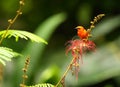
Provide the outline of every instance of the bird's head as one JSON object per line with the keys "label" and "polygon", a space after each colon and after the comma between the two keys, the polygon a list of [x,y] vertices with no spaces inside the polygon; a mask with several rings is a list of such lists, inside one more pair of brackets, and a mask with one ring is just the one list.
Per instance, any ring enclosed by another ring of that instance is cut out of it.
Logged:
{"label": "bird's head", "polygon": [[78,26],[76,27],[75,28],[75,29],[80,30],[84,30],[84,27],[82,26]]}

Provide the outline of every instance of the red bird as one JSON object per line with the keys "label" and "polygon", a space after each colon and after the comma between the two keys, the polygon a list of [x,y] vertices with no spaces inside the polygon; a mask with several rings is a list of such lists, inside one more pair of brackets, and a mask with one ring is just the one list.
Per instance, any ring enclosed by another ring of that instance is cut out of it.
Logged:
{"label": "red bird", "polygon": [[88,31],[82,26],[78,26],[76,27],[77,31],[77,35],[82,39],[88,39],[89,35]]}

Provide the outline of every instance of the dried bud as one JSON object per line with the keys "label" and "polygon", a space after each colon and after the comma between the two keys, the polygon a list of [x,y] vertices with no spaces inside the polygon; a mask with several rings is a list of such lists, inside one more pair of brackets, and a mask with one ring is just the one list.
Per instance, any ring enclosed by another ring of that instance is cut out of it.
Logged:
{"label": "dried bud", "polygon": [[18,10],[17,13],[21,15],[22,13],[22,12]]}
{"label": "dried bud", "polygon": [[20,3],[20,5],[24,5],[24,2],[22,0],[18,3]]}
{"label": "dried bud", "polygon": [[91,31],[91,29],[87,29],[87,32],[90,33]]}
{"label": "dried bud", "polygon": [[27,72],[27,69],[25,68],[21,69],[25,72]]}
{"label": "dried bud", "polygon": [[8,21],[11,25],[13,23],[12,20],[13,19],[9,19]]}
{"label": "dried bud", "polygon": [[27,75],[23,75],[23,78],[27,79],[29,77]]}
{"label": "dried bud", "polygon": [[25,87],[25,85],[24,84],[20,84],[20,87]]}
{"label": "dried bud", "polygon": [[94,24],[94,22],[92,21],[89,23]]}
{"label": "dried bud", "polygon": [[96,26],[92,25],[89,27],[93,28]]}

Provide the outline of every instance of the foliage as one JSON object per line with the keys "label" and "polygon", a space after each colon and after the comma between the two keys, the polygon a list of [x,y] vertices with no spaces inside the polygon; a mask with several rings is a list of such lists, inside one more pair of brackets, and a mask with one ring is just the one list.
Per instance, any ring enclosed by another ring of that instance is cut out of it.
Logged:
{"label": "foliage", "polygon": [[[38,27],[34,33],[39,36],[43,37],[45,40],[49,41],[49,40],[54,32],[60,24],[64,22],[66,18],[66,14],[64,13],[60,13],[56,14],[52,16],[47,19],[41,24],[40,23]],[[31,60],[31,64],[29,68],[30,68],[28,74],[29,78],[31,78],[33,74],[34,76],[35,75],[34,73],[38,72],[37,71],[38,64],[40,64],[42,56],[42,54],[45,49],[46,45],[40,44],[41,45],[29,42],[27,46],[24,50],[22,54],[25,55],[31,54],[29,55],[31,55],[31,59],[29,60]],[[21,77],[21,70],[16,69],[19,68],[21,69],[24,62],[25,61],[21,58],[19,58],[17,62],[16,60],[16,65],[18,65],[15,69],[16,72],[12,74],[17,76],[18,77],[13,79],[16,79],[16,83],[15,86],[19,86],[17,85],[21,82],[19,80]],[[43,68],[43,66],[39,66],[38,70],[42,68]],[[29,83],[29,79],[28,80]]]}
{"label": "foliage", "polygon": [[[48,43],[43,39],[40,37],[36,35],[26,31],[16,30],[8,30],[8,31],[5,37],[4,38],[8,38],[6,37],[11,38],[12,36],[15,37],[15,38],[17,42],[19,38],[22,38],[26,40],[30,39],[30,40],[38,43],[42,42],[46,44]],[[4,47],[0,47],[0,53],[1,51],[0,56],[0,62],[4,65],[5,65],[5,61],[3,60],[10,61],[11,61],[11,58],[18,56],[18,53],[13,51],[12,49]],[[0,36],[3,38],[3,36],[6,31],[7,30],[2,30],[4,31],[0,31]]]}
{"label": "foliage", "polygon": [[[17,42],[19,38],[22,38],[27,40],[30,39],[32,41],[40,43],[41,42],[47,44],[47,42],[43,39],[40,37],[36,35],[26,31],[14,30],[10,30],[11,27],[18,17],[18,16],[22,14],[22,8],[24,5],[24,0],[20,0],[19,3],[19,9],[15,12],[17,12],[14,18],[13,19],[9,19],[8,22],[9,23],[6,29],[7,30],[0,31],[0,37],[1,35],[0,44],[1,46],[1,42],[2,43],[4,39],[8,37],[9,38],[13,37],[11,36],[15,37],[15,39]],[[21,55],[17,53],[12,50],[12,49],[4,47],[0,47],[0,61],[4,66],[5,64],[5,59],[7,61],[11,61],[11,58],[15,57],[19,55]],[[23,85],[20,86],[23,87],[24,87],[24,79],[28,78],[27,77],[26,73],[28,65],[29,65],[29,58],[28,58],[25,63],[25,68],[23,69],[24,73],[23,80]],[[39,85],[41,84],[37,85],[35,85],[35,87],[38,86],[53,86],[49,84],[44,85],[46,84]]]}
{"label": "foliage", "polygon": [[0,47],[0,61],[3,65],[7,65],[5,63],[5,61],[11,61],[11,58],[21,55],[19,53],[15,52],[11,49],[6,47]]}
{"label": "foliage", "polygon": [[[38,44],[34,43],[28,42],[29,44],[23,49],[22,54],[25,55],[32,55],[31,58],[31,65],[28,74],[29,72],[28,84],[35,83],[42,83],[41,80],[41,73],[44,72],[46,67],[50,69],[51,69],[50,65],[56,65],[54,66],[58,67],[61,72],[57,72],[57,78],[59,77],[62,72],[64,72],[66,65],[69,61],[70,57],[68,60],[64,54],[64,43],[71,38],[74,34],[74,27],[79,24],[82,25],[86,25],[83,27],[87,27],[92,17],[102,12],[106,14],[106,17],[97,25],[96,26],[93,32],[93,38],[97,46],[97,50],[96,53],[89,53],[86,55],[82,55],[85,57],[84,62],[81,66],[80,72],[79,73],[79,77],[78,81],[74,81],[73,78],[74,79],[71,74],[68,78],[66,78],[67,87],[81,87],[85,86],[86,87],[90,86],[92,87],[94,86],[99,87],[99,85],[103,87],[107,87],[107,85],[113,87],[119,87],[120,85],[120,77],[119,79],[120,74],[120,70],[119,68],[120,64],[119,60],[120,56],[120,33],[119,29],[120,25],[119,19],[120,21],[119,6],[119,0],[116,1],[112,0],[111,1],[107,0],[96,1],[80,0],[75,0],[71,1],[67,0],[59,1],[51,0],[50,2],[46,1],[37,0],[36,2],[33,0],[26,0],[26,1],[25,5],[29,5],[28,7],[24,9],[24,14],[21,18],[21,19],[17,21],[15,26],[17,25],[17,29],[26,27],[32,32],[36,31],[34,33],[40,36],[41,36],[49,42],[49,45]],[[24,58],[20,58],[14,61],[14,67],[12,67],[12,71],[9,71],[9,66],[5,67],[4,77],[9,79],[4,79],[4,86],[7,87],[18,87],[18,85],[20,81],[21,76],[20,71],[24,61]],[[10,0],[7,2],[5,0],[1,0],[0,6],[1,6],[0,23],[0,27],[4,27],[6,16],[9,16],[14,12],[17,0],[12,1]],[[52,19],[48,22],[44,22],[44,20],[48,19],[54,14],[62,12],[63,10],[63,12],[68,15],[65,22],[62,18],[64,17],[61,17],[57,19],[56,20]],[[58,80],[54,79],[50,80],[54,77],[53,76],[50,78],[45,80],[44,83],[48,82],[51,80],[51,84]],[[51,22],[55,26],[52,31],[51,28]],[[47,74],[45,74],[42,79],[46,78]],[[61,19],[64,21],[61,22],[57,22]],[[13,48],[19,47],[19,44]],[[37,29],[36,26],[41,26]],[[12,43],[8,43],[9,46]],[[52,76],[54,73],[51,72]],[[9,8],[12,6],[14,8]],[[21,43],[22,44],[21,42],[17,42],[17,43]],[[59,24],[54,24],[57,23]],[[44,31],[43,33],[41,32]],[[23,48],[22,46],[20,47]]]}
{"label": "foliage", "polygon": [[30,86],[24,86],[27,87],[54,87],[54,85],[48,83],[44,83],[42,84],[38,84]]}
{"label": "foliage", "polygon": [[[8,20],[8,24],[9,23],[6,29],[7,30],[0,31],[0,37],[1,35],[0,43],[1,45],[2,41],[7,37],[10,38],[13,36],[14,36],[17,42],[19,38],[22,38],[27,40],[30,39],[31,40],[39,43],[42,42],[46,44],[48,43],[43,39],[42,38],[37,36],[37,35],[24,31],[16,30],[10,30],[11,27],[19,16],[20,15],[22,14],[22,8],[24,5],[24,0],[20,0],[19,3],[19,8],[16,12],[16,14],[14,18]],[[10,49],[9,48],[5,49],[6,48],[3,49],[2,47],[0,57],[0,59],[1,57],[0,62],[3,62],[1,63],[5,65],[5,61],[4,63],[3,59],[9,61],[11,60],[9,59],[16,56],[15,53],[16,52],[14,52]]]}
{"label": "foliage", "polygon": [[[16,30],[8,30],[8,31],[5,37],[5,38],[9,37],[7,38],[11,38],[12,36],[16,38],[15,39],[17,42],[19,38],[22,38],[26,40],[30,39],[30,40],[38,43],[42,42],[46,44],[48,43],[45,41],[45,40],[38,36],[32,33],[26,31]],[[6,31],[5,29],[4,31],[0,31],[0,36],[2,37]]]}

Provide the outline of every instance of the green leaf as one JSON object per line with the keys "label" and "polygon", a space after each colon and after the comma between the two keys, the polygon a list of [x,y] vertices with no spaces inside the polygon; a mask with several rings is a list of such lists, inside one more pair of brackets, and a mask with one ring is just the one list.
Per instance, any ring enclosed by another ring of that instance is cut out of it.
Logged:
{"label": "green leaf", "polygon": [[[13,37],[11,36],[15,37],[15,38],[17,42],[19,38],[22,38],[26,40],[30,39],[30,40],[38,43],[42,42],[46,44],[48,43],[45,41],[45,40],[38,36],[32,33],[26,31],[16,30],[8,30],[8,31],[5,37],[6,39],[8,37],[9,38]],[[6,31],[7,30],[2,30],[4,31],[0,31],[0,36],[3,37],[3,36]]]}
{"label": "green leaf", "polygon": [[25,86],[28,87],[56,87],[54,85],[47,83],[43,83],[45,84],[39,84],[31,86]]}
{"label": "green leaf", "polygon": [[0,47],[0,61],[3,65],[7,65],[5,63],[5,61],[11,61],[11,58],[21,55],[18,53],[13,51],[12,49],[4,47]]}
{"label": "green leaf", "polygon": [[4,62],[1,58],[0,60],[0,64],[1,62],[3,65],[7,65],[5,63],[5,60]]}

